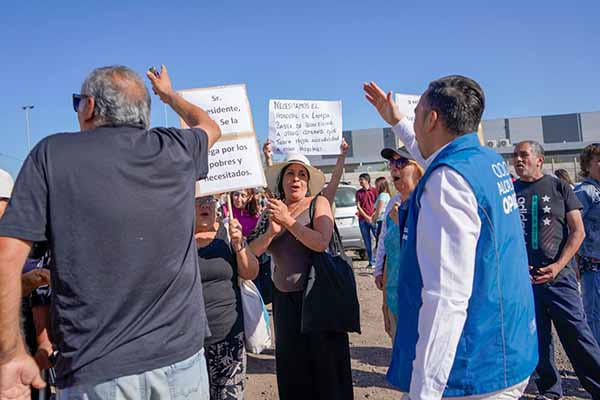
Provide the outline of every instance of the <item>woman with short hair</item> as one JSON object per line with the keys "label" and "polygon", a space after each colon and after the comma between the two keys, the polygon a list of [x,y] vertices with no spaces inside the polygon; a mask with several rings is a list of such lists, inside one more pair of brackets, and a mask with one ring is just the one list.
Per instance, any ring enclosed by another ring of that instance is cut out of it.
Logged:
{"label": "woman with short hair", "polygon": [[381,233],[381,238],[377,253],[374,275],[377,287],[383,291],[383,303],[382,308],[385,330],[393,340],[395,336],[397,316],[399,311],[397,302],[398,276],[398,271],[401,267],[399,260],[399,248],[402,220],[407,211],[411,195],[423,174],[423,170],[405,148],[394,149],[386,148],[381,151],[381,156],[387,160],[391,178],[398,193],[389,202],[386,211]]}
{"label": "woman with short hair", "polygon": [[196,241],[206,314],[211,335],[205,339],[205,356],[207,361],[211,400],[236,400],[243,399],[246,370],[246,356],[241,295],[238,278],[250,280],[255,279],[259,268],[257,259],[248,248],[243,236],[241,223],[233,217],[228,224],[217,218],[217,199],[213,196],[197,196],[195,204],[196,222]]}

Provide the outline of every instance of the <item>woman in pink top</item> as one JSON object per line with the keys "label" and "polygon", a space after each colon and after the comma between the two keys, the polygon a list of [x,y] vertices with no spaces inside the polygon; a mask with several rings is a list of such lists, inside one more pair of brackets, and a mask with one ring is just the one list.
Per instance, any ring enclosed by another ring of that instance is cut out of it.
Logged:
{"label": "woman in pink top", "polygon": [[254,189],[246,189],[233,192],[231,193],[232,206],[233,210],[232,211],[233,217],[241,223],[243,236],[247,237],[255,228],[260,216],[259,207]]}

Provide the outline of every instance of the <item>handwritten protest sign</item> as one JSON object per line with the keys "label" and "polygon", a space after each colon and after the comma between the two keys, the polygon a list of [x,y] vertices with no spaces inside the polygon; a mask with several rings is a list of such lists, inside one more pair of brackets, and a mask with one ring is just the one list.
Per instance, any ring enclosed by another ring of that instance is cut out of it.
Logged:
{"label": "handwritten protest sign", "polygon": [[294,100],[269,100],[269,138],[273,144],[273,150],[278,153],[301,153],[306,155],[329,154],[338,154],[342,138],[342,106],[341,101],[316,101]]}
{"label": "handwritten protest sign", "polygon": [[395,93],[395,102],[398,107],[399,111],[411,122],[409,123],[414,123],[415,115],[414,110],[418,103],[421,95],[405,94]]}
{"label": "handwritten protest sign", "polygon": [[[203,108],[220,127],[222,132],[222,137],[209,152],[209,172],[207,178],[201,182],[200,187],[202,195],[226,192],[249,188],[266,186],[266,182],[248,100],[245,85],[240,84],[199,89],[190,89],[178,91],[181,96],[190,102]],[[184,121],[180,119],[181,127],[187,127]]]}
{"label": "handwritten protest sign", "polygon": [[[246,92],[245,85],[241,84],[206,88],[204,89],[194,89],[178,91],[179,94],[188,101],[203,108],[211,117],[216,122],[220,125],[223,136],[230,134],[237,134],[241,133],[254,132],[254,128],[249,104]],[[181,120],[182,126],[186,124]]]}

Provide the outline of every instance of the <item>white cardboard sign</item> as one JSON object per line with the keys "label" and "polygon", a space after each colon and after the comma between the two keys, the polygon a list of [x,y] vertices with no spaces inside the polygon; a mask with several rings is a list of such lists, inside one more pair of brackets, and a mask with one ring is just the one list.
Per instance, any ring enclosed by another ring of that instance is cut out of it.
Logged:
{"label": "white cardboard sign", "polygon": [[301,153],[305,155],[332,154],[338,154],[342,139],[342,101],[273,100],[269,100],[269,138],[273,144],[273,150],[278,153]]}
{"label": "white cardboard sign", "polygon": [[[266,186],[265,176],[255,132],[250,108],[244,84],[184,90],[178,92],[181,96],[190,102],[203,108],[221,127],[222,137],[209,151],[208,163],[209,167],[207,178],[200,183],[201,194],[206,195],[234,191],[249,188]],[[182,127],[187,127],[184,121],[180,120]]]}
{"label": "white cardboard sign", "polygon": [[184,90],[177,92],[186,100],[204,109],[221,128],[223,136],[254,131],[250,107],[246,92],[246,88],[244,84],[232,85],[198,89]]}
{"label": "white cardboard sign", "polygon": [[414,110],[418,103],[421,95],[405,94],[395,93],[395,102],[400,112],[412,123],[414,123],[415,115]]}

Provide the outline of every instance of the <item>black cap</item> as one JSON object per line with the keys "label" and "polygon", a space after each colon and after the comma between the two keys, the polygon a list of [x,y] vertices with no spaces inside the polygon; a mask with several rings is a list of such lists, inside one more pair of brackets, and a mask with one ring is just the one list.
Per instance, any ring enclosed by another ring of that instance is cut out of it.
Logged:
{"label": "black cap", "polygon": [[412,156],[406,149],[404,146],[397,149],[391,148],[384,148],[381,152],[381,156],[385,159],[390,160],[392,159],[394,154],[396,154],[403,158],[405,158],[409,160],[416,160]]}

